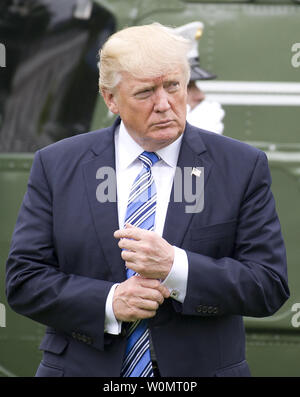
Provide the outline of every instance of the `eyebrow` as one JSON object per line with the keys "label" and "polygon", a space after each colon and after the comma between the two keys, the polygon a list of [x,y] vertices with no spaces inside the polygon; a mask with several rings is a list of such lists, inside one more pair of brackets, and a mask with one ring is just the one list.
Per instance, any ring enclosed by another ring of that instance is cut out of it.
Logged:
{"label": "eyebrow", "polygon": [[146,90],[150,90],[156,87],[156,85],[150,85],[150,84],[148,85],[144,84],[146,85],[142,85],[138,87],[135,87],[134,92],[135,93],[142,92]]}
{"label": "eyebrow", "polygon": [[[151,90],[155,88],[158,84],[150,84],[144,83],[144,86],[143,83],[139,83],[142,85],[135,87],[134,92],[134,93],[143,92],[141,91]],[[179,77],[177,76],[172,76],[174,77],[167,78],[167,79],[163,81],[163,85],[167,85],[172,83],[175,82],[179,82]]]}

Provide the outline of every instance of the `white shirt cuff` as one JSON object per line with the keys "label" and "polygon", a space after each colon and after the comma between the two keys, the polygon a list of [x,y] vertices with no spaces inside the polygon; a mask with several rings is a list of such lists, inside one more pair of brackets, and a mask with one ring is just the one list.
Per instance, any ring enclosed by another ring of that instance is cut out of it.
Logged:
{"label": "white shirt cuff", "polygon": [[106,300],[105,313],[104,332],[107,333],[111,334],[116,335],[120,334],[121,330],[122,322],[116,319],[114,314],[112,305],[113,301],[113,297],[115,289],[119,284],[117,283],[112,286],[110,290]]}
{"label": "white shirt cuff", "polygon": [[163,283],[170,291],[170,297],[181,303],[184,301],[186,294],[188,274],[188,260],[186,252],[182,249],[174,246],[175,251],[174,256],[174,261],[171,270],[166,278]]}

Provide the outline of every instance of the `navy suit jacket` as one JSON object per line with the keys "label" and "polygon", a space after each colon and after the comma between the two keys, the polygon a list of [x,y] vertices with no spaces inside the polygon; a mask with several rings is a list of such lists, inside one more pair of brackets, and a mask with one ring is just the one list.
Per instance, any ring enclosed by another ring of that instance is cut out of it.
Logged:
{"label": "navy suit jacket", "polygon": [[[204,167],[204,209],[197,213],[186,213],[185,196],[182,202],[170,201],[164,226],[163,237],[170,243],[186,250],[189,264],[186,298],[182,304],[171,298],[166,299],[150,322],[151,335],[161,376],[247,376],[249,371],[245,356],[245,336],[242,316],[268,316],[277,311],[289,296],[285,249],[270,187],[271,180],[266,157],[262,151],[233,139],[198,129],[186,124],[177,167]],[[111,286],[126,279],[124,262],[121,258],[121,251],[112,233],[119,228],[116,202],[99,203],[95,195],[100,181],[95,177],[101,167],[115,167],[114,131],[120,120],[119,118],[112,127],[69,138],[36,152],[28,184],[13,236],[7,266],[7,300],[15,311],[47,326],[46,333],[40,347],[45,352],[36,376],[119,376],[126,342],[126,326],[118,337],[104,333],[105,302]]]}

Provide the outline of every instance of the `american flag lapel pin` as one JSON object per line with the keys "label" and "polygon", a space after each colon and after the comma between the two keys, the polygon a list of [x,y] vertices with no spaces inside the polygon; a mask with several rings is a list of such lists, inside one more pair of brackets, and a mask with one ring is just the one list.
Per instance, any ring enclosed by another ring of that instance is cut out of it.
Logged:
{"label": "american flag lapel pin", "polygon": [[195,175],[196,177],[200,177],[201,173],[201,170],[197,169],[199,168],[193,167],[191,173],[191,175]]}

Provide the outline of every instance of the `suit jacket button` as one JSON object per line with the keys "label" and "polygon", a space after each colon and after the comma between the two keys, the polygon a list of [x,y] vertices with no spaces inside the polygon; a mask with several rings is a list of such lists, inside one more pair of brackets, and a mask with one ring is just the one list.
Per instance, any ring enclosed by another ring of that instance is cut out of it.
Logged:
{"label": "suit jacket button", "polygon": [[206,305],[202,307],[202,313],[207,313],[208,308]]}
{"label": "suit jacket button", "polygon": [[202,305],[200,305],[196,307],[196,311],[199,313],[202,313]]}

